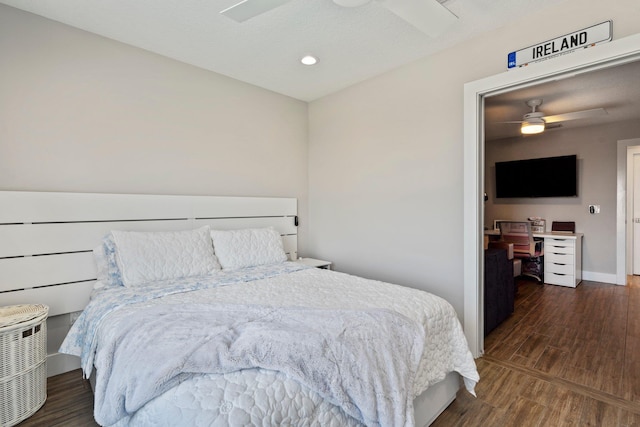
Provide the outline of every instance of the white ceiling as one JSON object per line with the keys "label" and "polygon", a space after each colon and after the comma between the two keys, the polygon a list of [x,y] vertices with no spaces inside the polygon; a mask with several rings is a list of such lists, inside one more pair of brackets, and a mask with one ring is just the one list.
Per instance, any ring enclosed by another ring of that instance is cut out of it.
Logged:
{"label": "white ceiling", "polygon": [[[461,42],[483,32],[503,26],[513,19],[521,17],[523,11],[533,6],[537,11],[565,0],[438,0],[459,18],[446,32],[434,38],[429,37],[389,11],[377,0],[356,8],[343,8],[328,0],[292,0],[279,7],[240,24],[218,13],[240,0],[0,0],[2,3],[94,33],[138,47],[305,101],[310,101]],[[307,53],[319,56],[319,63],[312,67],[301,65],[298,60]]]}

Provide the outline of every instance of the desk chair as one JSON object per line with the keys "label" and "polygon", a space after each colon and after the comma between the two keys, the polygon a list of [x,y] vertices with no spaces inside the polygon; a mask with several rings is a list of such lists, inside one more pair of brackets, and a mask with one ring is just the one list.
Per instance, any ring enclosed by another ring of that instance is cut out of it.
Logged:
{"label": "desk chair", "polygon": [[532,234],[530,221],[500,221],[498,224],[500,231],[500,241],[513,244],[514,257],[520,259],[522,263],[522,275],[534,278],[539,282],[543,282],[543,241],[539,241],[535,240]]}

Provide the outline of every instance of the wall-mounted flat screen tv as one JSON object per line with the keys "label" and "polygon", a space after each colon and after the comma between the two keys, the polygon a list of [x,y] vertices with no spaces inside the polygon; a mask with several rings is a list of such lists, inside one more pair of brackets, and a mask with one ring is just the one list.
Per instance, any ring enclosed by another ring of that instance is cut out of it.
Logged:
{"label": "wall-mounted flat screen tv", "polygon": [[502,162],[496,162],[495,166],[496,182],[496,198],[560,197],[577,197],[577,155],[563,156]]}

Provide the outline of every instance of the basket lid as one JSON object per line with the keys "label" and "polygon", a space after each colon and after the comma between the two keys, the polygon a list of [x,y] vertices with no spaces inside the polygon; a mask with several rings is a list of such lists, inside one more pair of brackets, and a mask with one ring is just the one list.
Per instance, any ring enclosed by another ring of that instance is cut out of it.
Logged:
{"label": "basket lid", "polygon": [[0,307],[0,328],[2,328],[22,323],[39,317],[48,313],[48,306],[41,304],[24,304],[22,305],[17,305],[2,307]]}

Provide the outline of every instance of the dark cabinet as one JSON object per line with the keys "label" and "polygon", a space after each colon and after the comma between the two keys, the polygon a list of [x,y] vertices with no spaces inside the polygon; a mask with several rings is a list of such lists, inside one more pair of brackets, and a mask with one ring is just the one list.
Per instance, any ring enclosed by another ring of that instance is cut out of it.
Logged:
{"label": "dark cabinet", "polygon": [[484,334],[487,335],[514,312],[514,308],[515,288],[514,284],[513,261],[508,258],[506,249],[498,248],[490,248],[485,250],[484,273]]}

